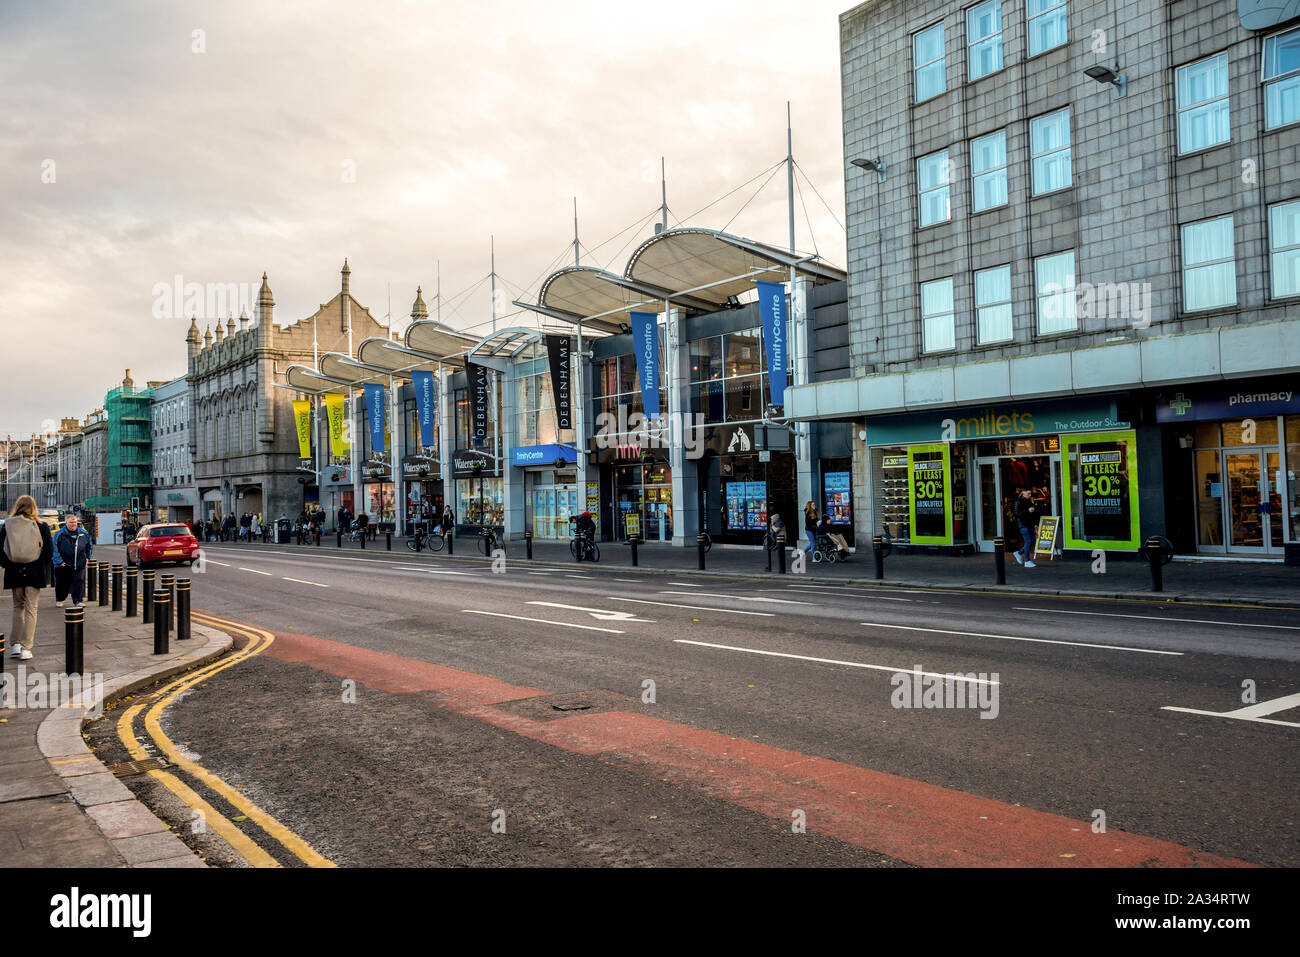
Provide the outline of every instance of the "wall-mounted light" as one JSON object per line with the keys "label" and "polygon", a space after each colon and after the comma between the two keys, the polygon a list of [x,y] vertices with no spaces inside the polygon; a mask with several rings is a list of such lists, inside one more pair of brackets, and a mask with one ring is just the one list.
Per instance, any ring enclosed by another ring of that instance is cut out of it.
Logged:
{"label": "wall-mounted light", "polygon": [[885,181],[887,168],[883,158],[856,158],[850,161],[854,165],[865,170],[878,172],[881,181]]}
{"label": "wall-mounted light", "polygon": [[1114,98],[1124,97],[1126,91],[1126,75],[1119,72],[1118,64],[1114,68],[1103,65],[1095,65],[1085,70],[1084,74],[1090,78],[1102,84],[1109,84],[1114,86]]}

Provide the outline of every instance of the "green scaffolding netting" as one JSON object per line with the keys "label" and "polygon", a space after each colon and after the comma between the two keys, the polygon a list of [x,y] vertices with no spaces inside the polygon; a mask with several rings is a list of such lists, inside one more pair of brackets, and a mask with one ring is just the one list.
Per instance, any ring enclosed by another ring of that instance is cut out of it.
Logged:
{"label": "green scaffolding netting", "polygon": [[152,388],[118,387],[106,395],[105,408],[107,437],[105,463],[107,495],[87,497],[86,506],[92,508],[130,508],[132,498],[138,498],[142,503],[149,497],[152,486]]}

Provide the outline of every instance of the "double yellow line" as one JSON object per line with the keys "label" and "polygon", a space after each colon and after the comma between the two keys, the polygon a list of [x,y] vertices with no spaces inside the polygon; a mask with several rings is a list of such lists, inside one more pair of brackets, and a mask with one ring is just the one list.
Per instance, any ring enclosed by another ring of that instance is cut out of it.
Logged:
{"label": "double yellow line", "polygon": [[[259,806],[211,772],[182,754],[160,726],[161,714],[177,696],[220,672],[264,651],[275,640],[273,635],[261,629],[209,615],[194,613],[193,619],[247,639],[245,647],[234,654],[198,669],[163,687],[148,700],[131,706],[122,715],[117,724],[117,734],[133,760],[142,760],[149,757],[135,733],[135,719],[147,708],[143,725],[153,742],[171,764],[220,796],[296,857],[311,867],[332,867],[336,866]],[[185,804],[202,815],[204,821],[254,867],[281,867],[280,863],[172,772],[163,769],[146,772],[173,793]]]}

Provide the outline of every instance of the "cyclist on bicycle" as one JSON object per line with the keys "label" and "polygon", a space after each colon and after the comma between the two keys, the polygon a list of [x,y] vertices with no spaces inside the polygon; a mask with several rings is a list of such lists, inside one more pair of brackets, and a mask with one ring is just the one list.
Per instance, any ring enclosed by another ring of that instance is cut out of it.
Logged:
{"label": "cyclist on bicycle", "polygon": [[574,552],[576,561],[584,561],[593,551],[593,545],[597,529],[592,512],[585,511],[574,519],[575,527],[575,545]]}

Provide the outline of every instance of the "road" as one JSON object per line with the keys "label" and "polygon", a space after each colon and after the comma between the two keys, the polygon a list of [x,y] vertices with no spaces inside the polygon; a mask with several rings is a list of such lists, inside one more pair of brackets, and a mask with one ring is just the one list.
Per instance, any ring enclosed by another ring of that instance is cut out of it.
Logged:
{"label": "road", "polygon": [[[275,546],[211,545],[194,585],[195,609],[251,628],[234,632],[257,651],[179,695],[161,714],[160,731],[258,813],[248,814],[190,775],[195,790],[280,865],[304,867],[303,846],[335,865],[1161,866],[1300,863],[1296,802],[1300,700],[1300,619],[1290,610],[818,584],[815,577],[736,579],[509,560],[497,572],[481,557],[376,552],[362,556]],[[194,812],[144,775],[124,780],[184,833]],[[209,828],[189,838],[215,863],[245,861]],[[93,732],[106,759],[123,758],[111,719]],[[276,840],[261,815],[293,837]]]}

